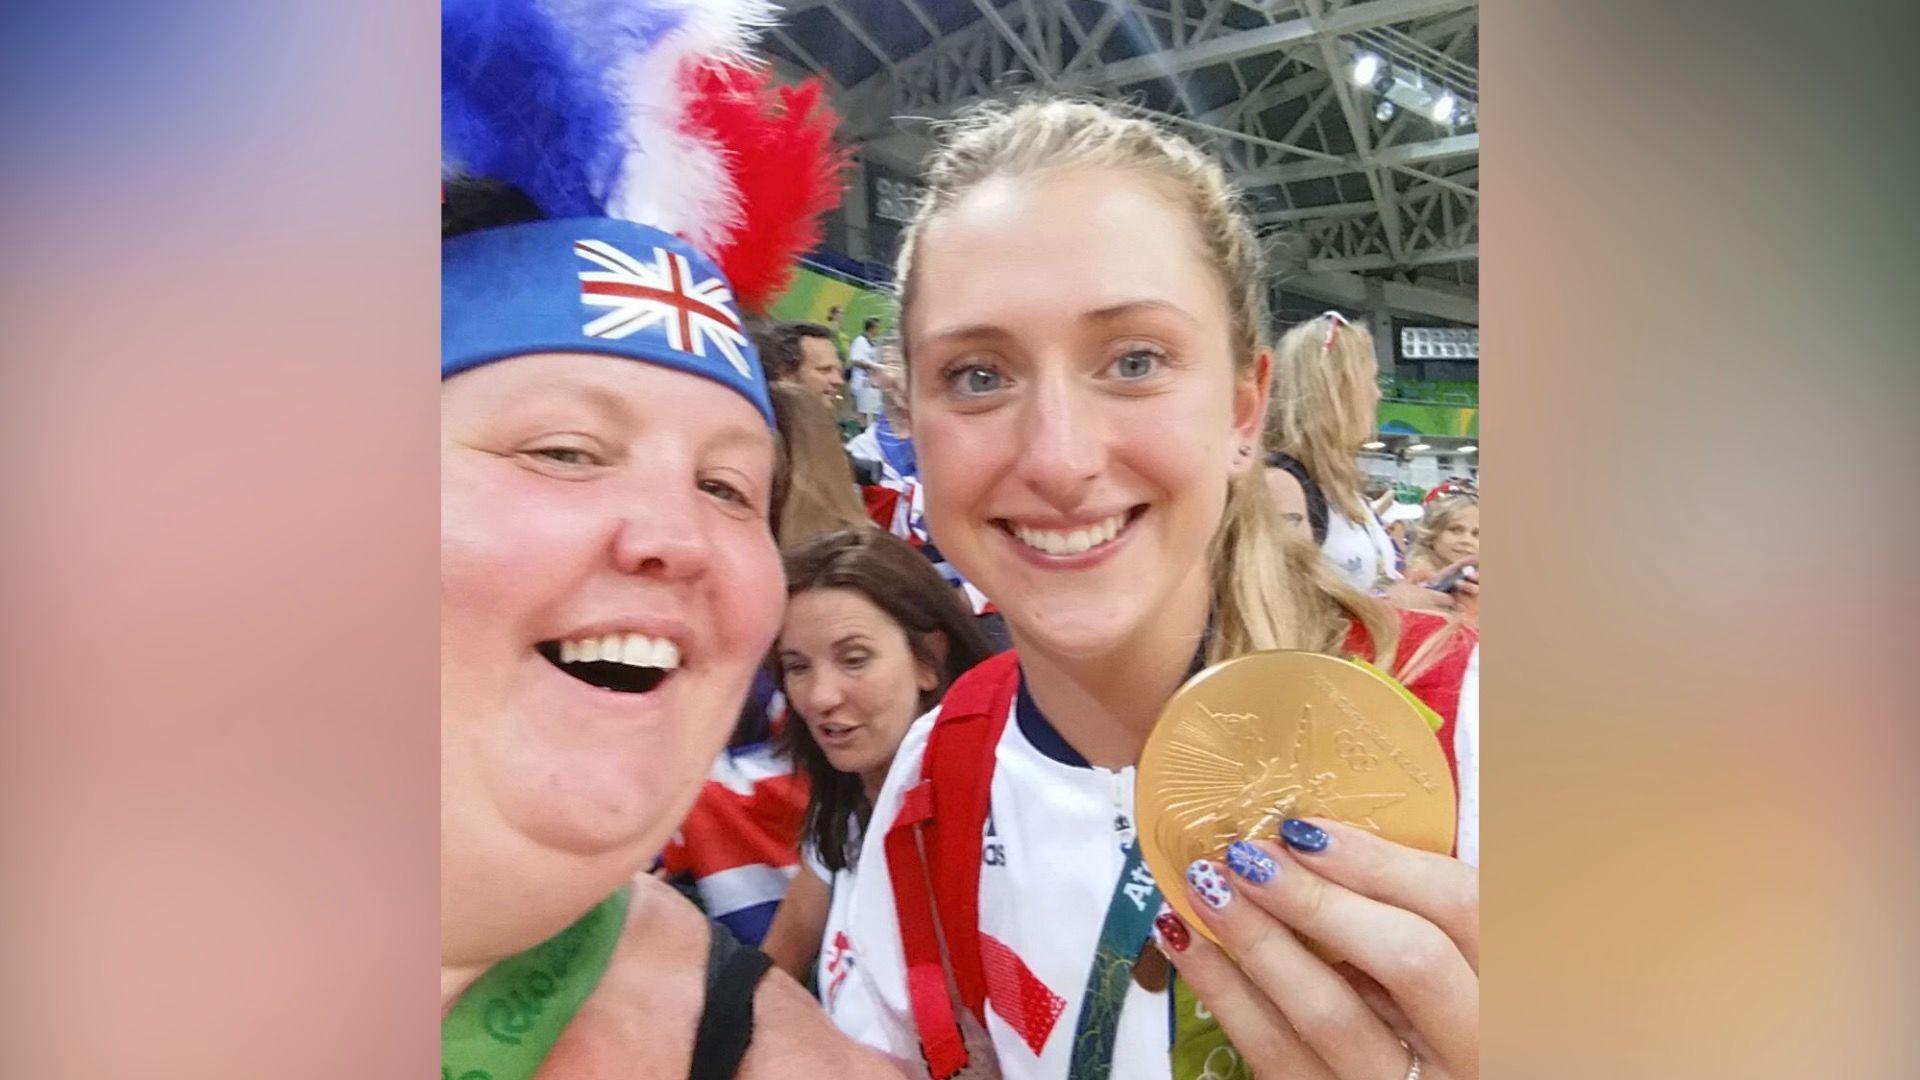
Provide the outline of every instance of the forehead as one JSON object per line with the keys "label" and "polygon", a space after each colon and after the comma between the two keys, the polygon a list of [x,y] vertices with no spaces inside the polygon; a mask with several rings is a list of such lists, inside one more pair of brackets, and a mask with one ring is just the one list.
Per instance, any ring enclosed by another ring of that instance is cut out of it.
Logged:
{"label": "forehead", "polygon": [[804,356],[809,360],[816,363],[830,361],[837,362],[838,354],[831,342],[824,338],[808,336],[801,338],[801,349]]}
{"label": "forehead", "polygon": [[772,435],[758,411],[738,392],[707,378],[632,359],[584,353],[555,353],[524,356],[485,364],[442,381],[443,420],[458,426],[499,418],[554,412],[585,413],[608,422],[679,431],[702,443],[720,441],[772,448]]}
{"label": "forehead", "polygon": [[983,310],[1086,312],[1141,299],[1165,299],[1199,315],[1225,312],[1225,291],[1192,215],[1161,187],[1135,172],[1109,168],[1076,168],[991,178],[969,191],[927,225],[914,269],[914,330],[923,331],[943,317],[977,318]]}
{"label": "forehead", "polygon": [[786,635],[792,639],[830,641],[850,633],[859,632],[871,634],[894,626],[892,619],[862,593],[853,589],[833,587],[802,591],[790,599],[786,617]]}

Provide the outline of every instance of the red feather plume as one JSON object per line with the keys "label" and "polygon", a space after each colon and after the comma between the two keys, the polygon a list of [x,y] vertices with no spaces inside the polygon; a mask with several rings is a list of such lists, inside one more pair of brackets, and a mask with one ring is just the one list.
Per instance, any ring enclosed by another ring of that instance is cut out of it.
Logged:
{"label": "red feather plume", "polygon": [[822,101],[823,85],[816,78],[796,86],[774,86],[770,68],[715,64],[693,70],[685,124],[717,144],[738,193],[740,222],[714,254],[744,311],[761,315],[788,285],[798,256],[818,245],[822,234],[821,217],[840,203],[846,153],[832,142],[839,117]]}

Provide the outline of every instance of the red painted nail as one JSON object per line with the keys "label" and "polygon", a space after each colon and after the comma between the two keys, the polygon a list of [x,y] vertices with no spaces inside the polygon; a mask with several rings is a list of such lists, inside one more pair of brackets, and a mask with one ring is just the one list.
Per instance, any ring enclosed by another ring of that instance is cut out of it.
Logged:
{"label": "red painted nail", "polygon": [[1164,911],[1156,917],[1154,924],[1163,942],[1177,952],[1185,950],[1190,943],[1189,931],[1178,915],[1170,911]]}

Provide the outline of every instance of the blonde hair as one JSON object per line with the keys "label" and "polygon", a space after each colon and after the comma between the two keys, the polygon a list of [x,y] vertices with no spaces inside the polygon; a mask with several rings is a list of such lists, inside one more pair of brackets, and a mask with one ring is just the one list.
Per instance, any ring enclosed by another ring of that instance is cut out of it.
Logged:
{"label": "blonde hair", "polygon": [[[1229,338],[1236,374],[1249,378],[1267,342],[1267,314],[1260,243],[1219,165],[1194,145],[1141,119],[1127,117],[1090,102],[1056,99],[981,106],[955,123],[927,169],[927,194],[905,231],[897,263],[901,327],[906,327],[916,287],[913,265],[927,225],[986,179],[1069,169],[1116,169],[1144,177],[1190,214],[1210,262],[1221,276],[1231,321]],[[1210,545],[1210,601],[1215,624],[1207,655],[1210,662],[1264,649],[1337,650],[1354,622],[1365,627],[1376,657],[1392,663],[1399,636],[1399,622],[1385,605],[1346,586],[1316,548],[1294,537],[1281,523],[1259,468],[1231,478],[1224,513]],[[903,334],[900,385],[908,385],[907,339]]]}
{"label": "blonde hair", "polygon": [[1417,560],[1422,561],[1424,569],[1435,571],[1443,569],[1445,565],[1434,550],[1434,544],[1464,511],[1478,506],[1477,496],[1461,494],[1443,498],[1429,505],[1414,529],[1408,557],[1410,564]]}
{"label": "blonde hair", "polygon": [[779,544],[790,547],[822,533],[869,523],[859,499],[851,466],[838,438],[837,427],[829,409],[815,394],[788,383],[772,383],[769,388],[780,438],[780,480],[773,524]]}
{"label": "blonde hair", "polygon": [[1359,448],[1375,428],[1375,417],[1366,414],[1368,367],[1374,356],[1374,338],[1365,327],[1330,314],[1294,326],[1283,336],[1276,351],[1268,446],[1298,458],[1332,505],[1351,521],[1364,522],[1367,514],[1361,495],[1364,479],[1357,460]]}

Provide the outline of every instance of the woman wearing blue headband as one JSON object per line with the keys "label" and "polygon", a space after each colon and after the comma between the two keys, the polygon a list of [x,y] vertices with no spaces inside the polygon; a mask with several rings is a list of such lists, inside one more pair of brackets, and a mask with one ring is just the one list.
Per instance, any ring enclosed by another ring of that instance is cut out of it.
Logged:
{"label": "woman wearing blue headband", "polygon": [[[443,11],[447,149],[459,172],[499,182],[450,182],[444,196],[442,346],[442,943],[443,1077],[452,1080],[622,1076],[893,1075],[887,1061],[838,1037],[803,990],[727,938],[673,891],[642,874],[693,801],[780,623],[785,588],[768,517],[776,455],[766,383],[746,334],[728,252],[755,274],[770,250],[736,224],[753,221],[745,176],[720,173],[738,203],[730,231],[694,214],[712,190],[690,201],[642,184],[632,124],[590,99],[611,87],[653,87],[652,107],[707,117],[751,112],[801,138],[818,136],[810,98],[766,92],[740,67],[707,72],[689,61],[738,44],[743,22],[730,23],[710,4],[600,5],[598,26],[559,26],[539,5],[448,1]],[[647,206],[652,224],[607,216],[612,205]],[[708,150],[722,166],[738,160],[722,139]],[[810,225],[788,218],[784,234],[804,243]],[[665,81],[647,82],[647,63],[664,65]]]}

